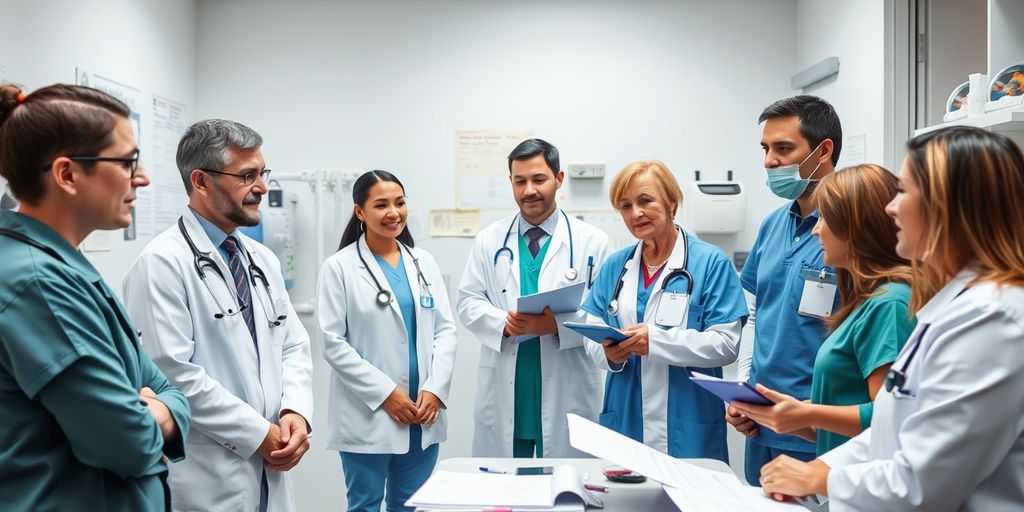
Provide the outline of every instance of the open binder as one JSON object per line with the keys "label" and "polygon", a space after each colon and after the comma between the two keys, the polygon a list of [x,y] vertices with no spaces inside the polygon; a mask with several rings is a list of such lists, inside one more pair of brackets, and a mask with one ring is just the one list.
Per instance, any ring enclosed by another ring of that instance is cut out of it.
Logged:
{"label": "open binder", "polygon": [[442,470],[435,472],[419,490],[411,496],[405,505],[423,509],[474,510],[489,507],[507,507],[516,510],[545,511],[583,511],[587,506],[603,508],[603,502],[584,487],[583,474],[571,464],[556,467],[552,475],[525,475],[455,472]]}

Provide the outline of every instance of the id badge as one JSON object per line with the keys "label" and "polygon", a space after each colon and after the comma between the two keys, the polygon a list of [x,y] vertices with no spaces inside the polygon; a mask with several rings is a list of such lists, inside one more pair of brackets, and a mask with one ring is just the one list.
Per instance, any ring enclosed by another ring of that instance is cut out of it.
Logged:
{"label": "id badge", "polygon": [[828,272],[824,269],[819,270],[807,269],[803,271],[804,284],[798,311],[802,315],[825,319],[831,316],[838,285],[836,275]]}
{"label": "id badge", "polygon": [[673,327],[682,326],[687,315],[689,301],[689,296],[684,293],[670,292],[666,291],[661,293],[656,307],[655,322],[658,326]]}

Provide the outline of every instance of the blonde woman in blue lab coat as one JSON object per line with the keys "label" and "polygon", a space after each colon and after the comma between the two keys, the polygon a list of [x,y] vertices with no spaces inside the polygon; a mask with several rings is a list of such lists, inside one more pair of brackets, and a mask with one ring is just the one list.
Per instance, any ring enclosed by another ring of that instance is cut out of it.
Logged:
{"label": "blonde woman in blue lab coat", "polygon": [[127,105],[102,92],[81,86],[53,85],[26,95],[17,85],[0,85],[0,171],[20,205],[18,211],[0,211],[0,323],[0,507],[7,511],[164,511],[170,502],[165,481],[169,460],[181,461],[191,421],[189,404],[140,348],[135,328],[118,298],[78,248],[93,230],[113,230],[130,226],[136,191],[150,182],[139,162],[139,152]]}
{"label": "blonde woman in blue lab coat", "polygon": [[601,268],[593,288],[581,308],[588,313],[588,323],[606,324],[621,330],[630,337],[615,346],[608,339],[602,344],[587,342],[586,350],[599,367],[609,370],[600,424],[676,457],[719,459],[728,463],[723,401],[689,381],[690,371],[722,377],[722,367],[736,360],[741,332],[748,310],[734,266],[721,250],[683,231],[673,220],[683,198],[680,187],[667,167],[659,161],[637,161],[626,166],[614,179],[609,194],[612,205],[620,213],[627,228],[640,242],[610,255]]}
{"label": "blonde woman in blue lab coat", "polygon": [[327,448],[340,451],[350,511],[378,511],[384,499],[388,511],[411,510],[403,504],[426,480],[436,464],[439,443],[446,439],[447,420],[445,411],[451,385],[456,349],[455,325],[442,275],[434,258],[424,250],[415,247],[407,226],[407,199],[401,182],[389,172],[377,170],[363,174],[353,185],[354,213],[343,235],[340,250],[325,261],[318,280],[318,324],[324,340],[324,357],[334,369],[330,392]]}
{"label": "blonde woman in blue lab coat", "polygon": [[870,428],[846,443],[805,464],[783,455],[763,467],[760,477],[764,490],[779,499],[816,493],[829,496],[830,511],[1019,511],[1024,503],[1024,347],[1024,153],[1006,136],[977,128],[952,127],[911,138],[900,175],[898,194],[886,208],[899,230],[895,251],[912,262],[911,307],[919,321],[885,378],[884,389],[876,398]]}

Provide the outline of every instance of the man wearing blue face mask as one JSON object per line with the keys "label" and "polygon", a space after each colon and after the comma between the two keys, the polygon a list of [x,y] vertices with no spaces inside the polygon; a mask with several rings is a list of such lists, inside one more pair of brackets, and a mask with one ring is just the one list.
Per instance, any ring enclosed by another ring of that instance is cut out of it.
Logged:
{"label": "man wearing blue face mask", "polygon": [[[742,271],[741,281],[751,305],[749,321],[744,329],[737,377],[804,400],[810,397],[814,361],[819,347],[828,335],[823,319],[838,307],[834,269],[825,265],[818,237],[811,232],[819,217],[810,199],[816,182],[834,171],[841,147],[842,133],[839,119],[831,104],[815,96],[800,95],[778,101],[768,106],[758,118],[763,127],[761,145],[765,153],[766,183],[774,194],[790,201],[767,216],[763,222]],[[777,434],[740,415],[730,405],[726,420],[746,436],[745,476],[750,485],[759,485],[760,470],[763,465],[781,454],[809,462],[815,458],[815,444],[794,436]]]}

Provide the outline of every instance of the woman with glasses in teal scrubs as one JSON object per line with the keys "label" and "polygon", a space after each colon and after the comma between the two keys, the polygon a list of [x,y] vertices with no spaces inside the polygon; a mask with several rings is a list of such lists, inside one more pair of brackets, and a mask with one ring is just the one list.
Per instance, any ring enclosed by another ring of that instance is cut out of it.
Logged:
{"label": "woman with glasses in teal scrubs", "polygon": [[0,85],[0,171],[20,206],[18,211],[0,211],[0,259],[5,267],[0,276],[0,428],[0,505],[6,511],[157,511],[171,508],[165,481],[168,459],[181,461],[191,413],[185,397],[173,387],[139,347],[136,332],[119,300],[78,248],[91,232],[129,227],[137,189],[150,183],[147,174],[138,164],[138,149],[127,106],[105,93],[81,86],[53,85],[26,95],[17,85]]}

